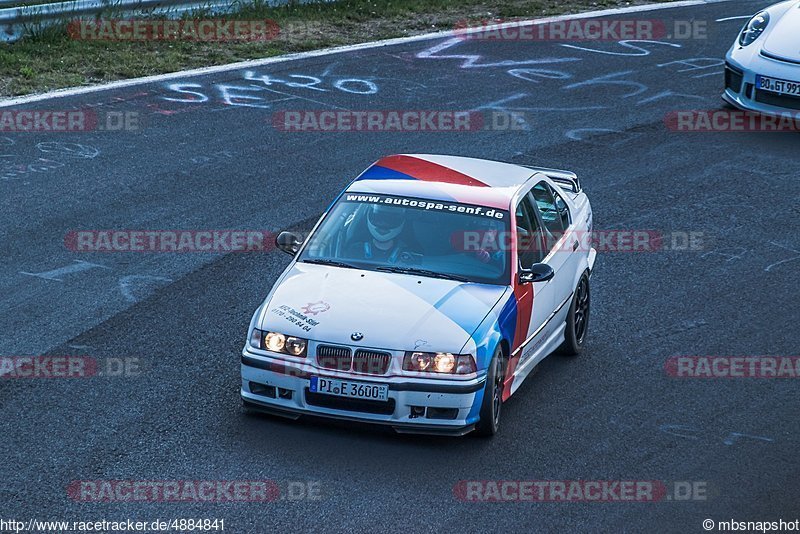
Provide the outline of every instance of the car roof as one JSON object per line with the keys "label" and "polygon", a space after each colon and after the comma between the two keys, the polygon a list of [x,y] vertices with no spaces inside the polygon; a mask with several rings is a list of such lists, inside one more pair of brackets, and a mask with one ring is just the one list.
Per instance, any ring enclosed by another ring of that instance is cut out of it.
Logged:
{"label": "car roof", "polygon": [[456,156],[417,154],[399,154],[385,157],[377,161],[365,171],[347,188],[347,192],[377,193],[463,203],[508,209],[515,194],[537,171],[508,163]]}

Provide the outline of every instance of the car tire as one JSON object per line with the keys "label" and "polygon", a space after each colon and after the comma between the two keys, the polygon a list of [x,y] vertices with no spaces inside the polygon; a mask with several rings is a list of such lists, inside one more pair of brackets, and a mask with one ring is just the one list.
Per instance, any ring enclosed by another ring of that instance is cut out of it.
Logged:
{"label": "car tire", "polygon": [[565,325],[565,340],[559,347],[556,352],[562,355],[569,356],[576,356],[582,353],[588,333],[591,299],[589,279],[588,274],[584,273],[581,277],[573,295]]}
{"label": "car tire", "polygon": [[503,403],[502,398],[504,383],[505,368],[506,359],[501,348],[498,347],[489,365],[480,413],[480,418],[475,428],[475,434],[479,436],[490,437],[496,434],[499,428],[500,417]]}

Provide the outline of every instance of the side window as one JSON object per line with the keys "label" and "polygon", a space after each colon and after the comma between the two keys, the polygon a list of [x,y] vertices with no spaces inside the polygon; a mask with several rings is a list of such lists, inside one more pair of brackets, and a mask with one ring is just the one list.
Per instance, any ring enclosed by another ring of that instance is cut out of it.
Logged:
{"label": "side window", "polygon": [[570,226],[571,222],[571,215],[568,207],[566,203],[561,195],[558,191],[552,191],[554,196],[556,208],[562,223],[564,230],[565,230]]}
{"label": "side window", "polygon": [[564,200],[544,182],[540,182],[531,191],[531,195],[535,202],[543,223],[545,230],[545,237],[549,251],[561,237],[569,226],[570,222],[570,215],[569,210]]}
{"label": "side window", "polygon": [[541,234],[530,195],[526,195],[518,205],[515,213],[517,236],[517,251],[520,265],[525,268],[528,268],[535,263],[540,262],[543,257],[541,242]]}

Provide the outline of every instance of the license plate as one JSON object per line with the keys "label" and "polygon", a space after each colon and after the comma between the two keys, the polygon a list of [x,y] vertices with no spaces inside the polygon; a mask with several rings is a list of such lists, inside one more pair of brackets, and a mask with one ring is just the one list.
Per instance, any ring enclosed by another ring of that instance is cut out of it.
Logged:
{"label": "license plate", "polygon": [[309,389],[311,392],[341,397],[371,400],[384,401],[388,401],[388,385],[384,385],[369,383],[341,380],[312,376],[310,379],[310,385]]}
{"label": "license plate", "polygon": [[784,94],[796,96],[800,96],[800,82],[777,79],[759,75],[756,78],[756,85],[757,89],[763,90],[780,94]]}

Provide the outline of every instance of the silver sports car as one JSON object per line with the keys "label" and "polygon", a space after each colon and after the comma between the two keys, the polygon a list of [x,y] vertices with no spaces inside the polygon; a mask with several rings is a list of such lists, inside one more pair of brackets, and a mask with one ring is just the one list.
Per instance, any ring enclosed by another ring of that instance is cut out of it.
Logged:
{"label": "silver sports car", "polygon": [[726,56],[725,90],[722,96],[725,101],[738,108],[771,114],[797,113],[800,109],[800,40],[797,35],[800,28],[800,0],[791,0],[776,4],[756,14],[748,20]]}

